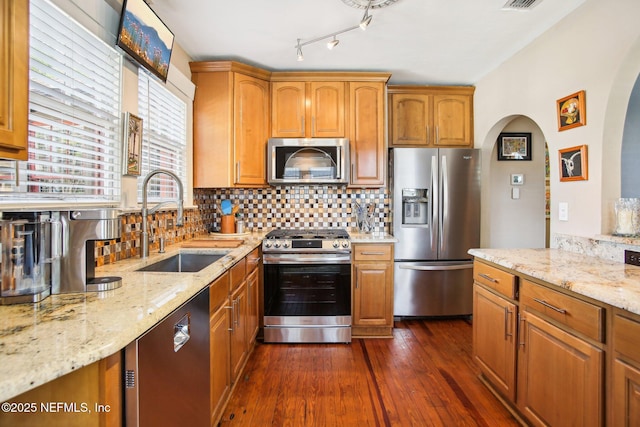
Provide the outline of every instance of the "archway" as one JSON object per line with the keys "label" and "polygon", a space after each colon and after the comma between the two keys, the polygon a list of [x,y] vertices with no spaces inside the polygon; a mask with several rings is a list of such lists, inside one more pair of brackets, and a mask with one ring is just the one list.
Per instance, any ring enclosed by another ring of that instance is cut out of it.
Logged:
{"label": "archway", "polygon": [[[484,185],[482,189],[482,247],[503,248],[542,248],[547,245],[546,188],[546,140],[540,128],[531,118],[520,115],[514,115],[502,119],[493,126],[482,146]],[[496,140],[501,132],[531,133],[531,160],[525,161],[516,160],[498,161]],[[522,176],[523,180],[522,184],[513,184],[512,175]]]}

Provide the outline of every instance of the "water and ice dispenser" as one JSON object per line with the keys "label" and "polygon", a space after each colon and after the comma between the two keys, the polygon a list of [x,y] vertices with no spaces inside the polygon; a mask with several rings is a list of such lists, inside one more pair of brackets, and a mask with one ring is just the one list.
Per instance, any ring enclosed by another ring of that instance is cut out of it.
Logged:
{"label": "water and ice dispenser", "polygon": [[429,206],[428,197],[428,189],[422,189],[404,188],[402,191],[402,224],[407,225],[428,225],[428,210]]}

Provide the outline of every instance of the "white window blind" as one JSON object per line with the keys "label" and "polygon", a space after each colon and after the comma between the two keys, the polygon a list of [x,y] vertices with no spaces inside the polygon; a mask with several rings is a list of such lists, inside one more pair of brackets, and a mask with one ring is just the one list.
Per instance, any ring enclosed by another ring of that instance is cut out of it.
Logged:
{"label": "white window blind", "polygon": [[[142,202],[142,184],[145,176],[151,171],[158,169],[168,170],[176,174],[181,180],[186,190],[186,104],[140,68],[138,82],[138,114],[143,120],[143,137],[141,175],[138,180],[138,201]],[[177,187],[174,181],[166,174],[159,174],[152,178],[148,187],[148,200],[154,202],[160,202],[177,197]]]}
{"label": "white window blind", "polygon": [[58,200],[88,202],[114,202],[119,200],[121,170],[120,159],[122,149],[120,107],[121,55],[85,29],[67,15],[44,0],[32,0],[30,10],[29,159],[18,163],[19,182],[9,185],[3,182],[3,197],[39,202],[49,198]]}

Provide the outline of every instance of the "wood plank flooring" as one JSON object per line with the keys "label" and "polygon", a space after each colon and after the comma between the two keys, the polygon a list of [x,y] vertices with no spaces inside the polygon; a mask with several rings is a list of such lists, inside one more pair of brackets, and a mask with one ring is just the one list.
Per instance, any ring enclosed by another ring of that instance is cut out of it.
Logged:
{"label": "wood plank flooring", "polygon": [[247,363],[243,378],[234,390],[219,426],[447,426],[519,426],[511,415],[478,379],[479,372],[472,359],[472,325],[465,319],[430,320],[396,321],[393,339],[354,339],[351,344],[258,344]]}

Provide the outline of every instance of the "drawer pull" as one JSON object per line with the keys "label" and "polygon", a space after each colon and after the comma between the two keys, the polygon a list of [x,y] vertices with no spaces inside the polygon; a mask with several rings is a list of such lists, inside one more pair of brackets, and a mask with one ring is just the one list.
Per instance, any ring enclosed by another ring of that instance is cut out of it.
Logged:
{"label": "drawer pull", "polygon": [[500,281],[496,279],[495,279],[488,275],[483,273],[479,273],[478,275],[482,278],[484,278],[484,279],[494,283],[498,283]]}
{"label": "drawer pull", "polygon": [[547,303],[546,301],[535,298],[534,297],[534,301],[539,303],[540,304],[557,312],[562,314],[566,314],[566,311],[567,310],[556,307],[551,304]]}
{"label": "drawer pull", "polygon": [[509,339],[507,338],[514,336],[512,335],[514,334],[509,332],[509,320],[511,312],[508,307],[504,307],[505,329],[505,339]]}
{"label": "drawer pull", "polygon": [[366,252],[360,252],[361,255],[376,256],[382,256],[386,254],[383,252],[368,252],[364,251]]}

